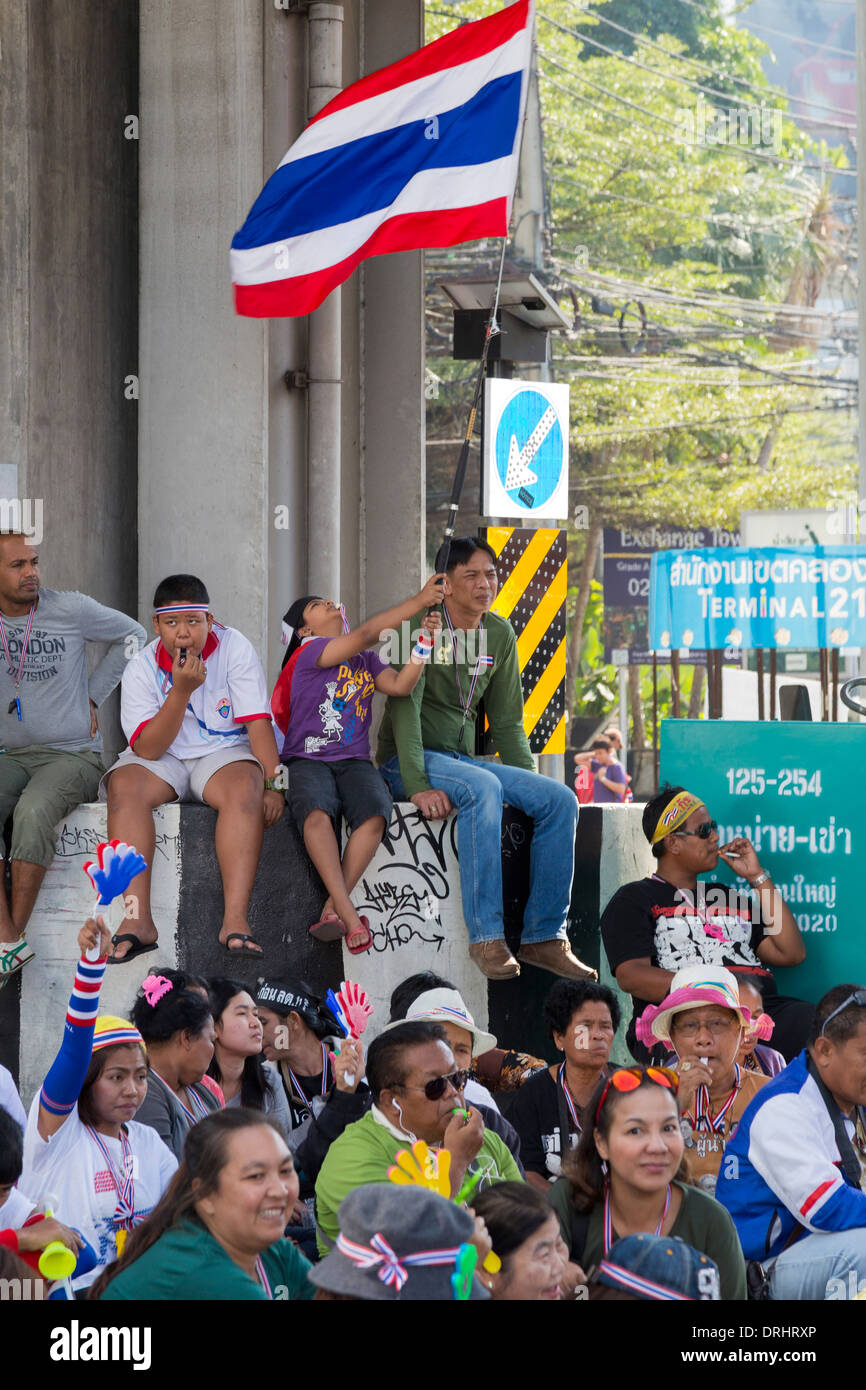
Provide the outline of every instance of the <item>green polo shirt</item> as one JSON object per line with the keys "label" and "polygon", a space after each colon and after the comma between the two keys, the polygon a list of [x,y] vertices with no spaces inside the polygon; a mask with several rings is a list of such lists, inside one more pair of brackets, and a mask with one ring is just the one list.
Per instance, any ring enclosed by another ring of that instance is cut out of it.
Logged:
{"label": "green polo shirt", "polygon": [[[397,1151],[410,1148],[410,1140],[400,1140],[376,1120],[371,1109],[360,1119],[349,1125],[330,1146],[316,1183],[316,1214],[319,1231],[318,1240],[320,1251],[326,1254],[339,1232],[338,1213],[341,1202],[354,1189],[368,1183],[387,1182],[388,1169],[395,1164]],[[513,1156],[497,1134],[485,1128],[481,1149],[468,1167],[471,1174],[483,1168],[485,1174],[476,1190],[504,1181],[524,1181]]]}
{"label": "green polo shirt", "polygon": [[[477,633],[464,634],[463,646],[458,632],[456,665],[447,626],[410,697],[388,698],[379,733],[377,760],[381,764],[397,755],[406,797],[431,788],[424,769],[424,751],[474,753],[476,718],[479,702],[483,699],[493,745],[504,764],[534,771],[534,764],[523,726],[523,699],[515,635],[510,623],[500,616],[487,613],[482,620],[485,656],[493,661],[480,667],[471,700],[462,743],[463,710],[457,688],[457,677],[464,700],[469,695],[480,645]],[[412,622],[413,631],[424,615],[420,612]]]}
{"label": "green polo shirt", "polygon": [[[268,1301],[268,1294],[261,1283],[253,1279],[237,1264],[197,1217],[193,1216],[171,1227],[138,1259],[116,1277],[108,1286],[100,1301],[170,1301],[193,1300],[222,1301],[233,1300]],[[261,1260],[274,1300],[308,1300],[313,1298],[316,1289],[306,1279],[310,1263],[288,1239],[280,1238],[261,1253]]]}

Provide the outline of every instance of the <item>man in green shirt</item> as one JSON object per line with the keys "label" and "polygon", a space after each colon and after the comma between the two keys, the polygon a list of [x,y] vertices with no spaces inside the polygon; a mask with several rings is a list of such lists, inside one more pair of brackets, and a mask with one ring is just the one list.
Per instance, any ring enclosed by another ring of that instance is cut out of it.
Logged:
{"label": "man in green shirt", "polygon": [[[523,726],[523,699],[515,635],[508,620],[488,612],[498,590],[495,552],[484,540],[460,539],[452,541],[445,585],[443,641],[409,697],[388,700],[379,735],[377,760],[395,798],[411,800],[428,819],[444,818],[456,808],[463,912],[470,940],[469,955],[487,977],[498,980],[518,976],[521,970],[504,937],[500,844],[503,801],[525,812],[534,821],[530,857],[530,891],[524,914],[519,959],[571,979],[595,978],[595,972],[581,963],[569,949],[566,926],[572,884],[578,804],[572,788],[537,775]],[[498,762],[474,758],[476,714],[482,697]]]}
{"label": "man in green shirt", "polygon": [[473,1183],[476,1191],[500,1181],[524,1181],[513,1156],[499,1136],[484,1127],[479,1110],[464,1107],[462,1089],[467,1074],[458,1072],[442,1026],[427,1021],[401,1021],[389,1026],[370,1046],[365,1074],[373,1097],[372,1109],[345,1129],[330,1146],[316,1183],[316,1211],[319,1249],[325,1253],[339,1232],[338,1213],[343,1198],[360,1185],[388,1181],[388,1172],[400,1150],[408,1150],[417,1139],[450,1153],[450,1191],[455,1198],[465,1184]]}

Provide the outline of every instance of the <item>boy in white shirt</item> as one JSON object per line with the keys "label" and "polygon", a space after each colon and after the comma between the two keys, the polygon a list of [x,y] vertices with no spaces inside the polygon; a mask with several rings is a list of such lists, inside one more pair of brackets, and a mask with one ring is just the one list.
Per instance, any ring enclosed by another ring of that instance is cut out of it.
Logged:
{"label": "boy in white shirt", "polygon": [[224,913],[219,939],[228,955],[263,957],[262,949],[249,932],[247,914],[265,827],[277,823],[284,809],[284,794],[278,790],[279,762],[263,669],[249,641],[238,631],[215,622],[204,582],[192,575],[173,575],[162,581],[155,591],[153,622],[156,639],[130,660],[121,683],[121,723],[130,744],[104,778],[99,794],[108,800],[108,836],[137,845],[149,868],[131,882],[128,892],[138,899],[135,931],[115,934],[109,964],[125,962],[156,947],[157,933],[150,906],[150,871],[155,845],[152,809],[171,800],[204,802],[218,810],[215,843],[224,892]]}

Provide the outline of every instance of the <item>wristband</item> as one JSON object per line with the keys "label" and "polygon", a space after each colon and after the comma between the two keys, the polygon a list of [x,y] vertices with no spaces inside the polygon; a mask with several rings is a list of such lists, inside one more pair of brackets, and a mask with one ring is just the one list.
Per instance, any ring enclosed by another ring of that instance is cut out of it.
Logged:
{"label": "wristband", "polygon": [[752,889],[759,888],[764,883],[771,878],[770,872],[764,871],[758,877],[751,885]]}
{"label": "wristband", "polygon": [[285,797],[286,768],[279,764],[273,776],[269,778],[265,778],[264,785],[265,790],[279,792]]}
{"label": "wristband", "polygon": [[421,665],[429,661],[432,653],[433,643],[433,637],[422,629],[419,633],[416,644],[410,655],[410,659],[413,663]]}

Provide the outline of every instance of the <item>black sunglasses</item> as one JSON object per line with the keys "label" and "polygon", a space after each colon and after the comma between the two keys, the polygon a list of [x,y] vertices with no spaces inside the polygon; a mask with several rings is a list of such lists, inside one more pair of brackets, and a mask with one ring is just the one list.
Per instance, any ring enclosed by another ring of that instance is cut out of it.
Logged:
{"label": "black sunglasses", "polygon": [[403,1085],[392,1089],[411,1089],[423,1091],[428,1100],[437,1101],[443,1097],[449,1083],[456,1092],[461,1092],[469,1076],[469,1070],[458,1070],[451,1074],[434,1078],[426,1083],[423,1087]]}
{"label": "black sunglasses", "polygon": [[696,836],[706,841],[718,828],[718,824],[714,819],[703,823],[694,830],[689,831],[685,830],[677,830],[671,833],[676,835],[687,836]]}

